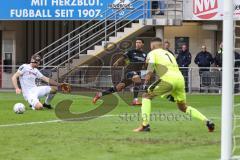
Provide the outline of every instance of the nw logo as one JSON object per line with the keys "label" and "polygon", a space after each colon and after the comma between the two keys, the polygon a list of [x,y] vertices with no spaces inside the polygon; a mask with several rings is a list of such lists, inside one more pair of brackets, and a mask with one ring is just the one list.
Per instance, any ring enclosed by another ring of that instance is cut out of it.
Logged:
{"label": "nw logo", "polygon": [[193,0],[193,14],[197,16],[198,18],[205,19],[210,19],[217,15],[218,11],[218,0]]}

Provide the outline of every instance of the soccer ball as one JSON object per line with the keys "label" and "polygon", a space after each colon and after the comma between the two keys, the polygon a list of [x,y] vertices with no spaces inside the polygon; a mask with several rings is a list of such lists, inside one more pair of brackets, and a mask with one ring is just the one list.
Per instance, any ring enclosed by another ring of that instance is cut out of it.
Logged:
{"label": "soccer ball", "polygon": [[25,108],[24,104],[20,103],[16,103],[13,108],[13,111],[17,114],[23,114],[25,112]]}

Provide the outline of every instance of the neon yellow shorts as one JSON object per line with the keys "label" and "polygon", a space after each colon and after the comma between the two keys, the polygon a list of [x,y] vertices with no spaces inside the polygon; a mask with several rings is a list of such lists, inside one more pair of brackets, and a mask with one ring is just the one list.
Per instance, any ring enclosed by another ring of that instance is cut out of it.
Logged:
{"label": "neon yellow shorts", "polygon": [[184,78],[181,76],[177,76],[179,77],[169,78],[160,79],[151,84],[148,89],[148,93],[152,95],[153,96],[159,96],[164,97],[170,95],[172,95],[173,96],[175,101],[178,102],[186,102],[186,98],[185,85]]}

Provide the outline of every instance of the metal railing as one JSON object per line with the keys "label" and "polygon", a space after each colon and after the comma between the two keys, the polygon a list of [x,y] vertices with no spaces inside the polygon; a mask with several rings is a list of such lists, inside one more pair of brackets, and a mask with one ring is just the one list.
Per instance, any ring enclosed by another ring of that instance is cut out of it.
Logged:
{"label": "metal railing", "polygon": [[124,74],[124,67],[118,67],[104,66],[98,67],[100,66],[78,66],[76,71],[75,74],[70,74],[66,76],[65,77],[62,81],[68,82],[69,83],[76,88],[83,88],[88,89],[86,88],[93,89],[104,89],[112,86],[115,85],[123,78]]}
{"label": "metal railing", "polygon": [[[155,1],[161,1],[167,4],[163,9],[166,14],[164,18],[170,18],[169,13],[173,12],[174,17],[176,20],[178,12],[182,16],[182,6],[183,1],[179,0],[150,0],[132,0],[130,4],[135,6],[130,11],[126,8],[122,8],[116,9],[112,12],[112,8],[108,8],[98,16],[104,17],[103,20],[96,20],[96,17],[92,19],[87,22],[64,36],[36,53],[37,54],[43,57],[42,62],[44,66],[63,66],[67,63],[69,68],[72,60],[74,59],[78,59],[80,54],[87,54],[87,51],[93,49],[95,45],[104,45],[108,41],[110,36],[116,37],[118,32],[121,32],[126,27],[130,26],[133,22],[140,21],[138,20],[142,19],[144,23],[147,18],[151,18],[156,14],[150,12],[158,10],[148,6]],[[126,11],[126,14],[120,17],[119,14]],[[172,5],[171,10],[168,6]],[[180,5],[180,10],[179,8],[178,5]]]}
{"label": "metal railing", "polygon": [[[43,65],[58,65],[60,66],[66,63],[69,63],[71,59],[75,58],[80,54],[86,54],[85,52],[101,42],[105,40],[105,43],[110,36],[115,36],[118,31],[129,24],[133,21],[144,17],[145,12],[143,12],[143,7],[147,9],[145,1],[141,1],[144,2],[140,4],[135,8],[122,17],[118,19],[118,14],[122,13],[122,9],[118,9],[111,13],[109,12],[113,9],[109,8],[98,16],[105,16],[104,20],[96,21],[96,19],[93,19],[84,24],[58,40],[37,53],[43,56]],[[137,11],[140,15],[134,19],[129,21],[125,24],[120,27],[121,28],[115,27],[118,25],[126,19],[127,19],[131,16],[136,13]],[[57,46],[44,54],[43,53],[53,46]],[[140,0],[133,0],[132,4],[138,3]],[[87,25],[93,24],[91,23],[95,23],[90,27]],[[89,28],[84,29],[88,26]]]}
{"label": "metal railing", "polygon": [[[78,66],[76,70],[73,74],[66,75],[64,79],[58,75],[56,79],[61,82],[65,81],[79,87],[85,87],[99,89],[108,88],[106,87],[112,86],[120,81],[124,76],[125,67],[121,67],[101,66]],[[221,81],[222,75],[222,69],[217,67],[204,68],[194,67],[190,67],[188,68],[181,68],[182,73],[185,78],[186,85],[186,91],[189,93],[196,93],[200,92],[205,93],[212,93],[221,94],[222,80]],[[0,76],[0,82],[3,88],[13,88],[12,84],[10,80],[12,75],[16,72],[19,66],[2,66],[2,76]],[[52,77],[54,72],[58,72],[58,68],[61,68],[61,66],[41,66],[39,68],[44,75],[48,77]],[[234,93],[240,93],[240,68],[234,68]],[[57,68],[54,70],[52,69]]]}

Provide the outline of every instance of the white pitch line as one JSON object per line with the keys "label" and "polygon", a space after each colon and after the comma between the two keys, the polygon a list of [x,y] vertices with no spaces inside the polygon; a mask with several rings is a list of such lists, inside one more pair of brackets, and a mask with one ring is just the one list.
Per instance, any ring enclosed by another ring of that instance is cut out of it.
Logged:
{"label": "white pitch line", "polygon": [[[61,119],[57,120],[42,121],[30,122],[22,123],[18,123],[8,124],[0,125],[0,128],[7,127],[23,126],[30,125],[41,124],[54,123],[63,122],[67,122],[77,120],[81,120],[95,118],[101,118],[112,117],[116,117],[120,115],[104,115],[99,117],[97,116],[85,117],[73,119],[59,120]],[[222,119],[219,117],[209,117],[212,119]],[[233,106],[237,107],[240,106],[240,103],[238,103]]]}
{"label": "white pitch line", "polygon": [[38,124],[53,123],[60,122],[63,120],[50,120],[48,121],[40,121],[32,122],[20,123],[16,123],[10,124],[0,125],[0,127],[11,127],[16,126],[31,125]]}
{"label": "white pitch line", "polygon": [[52,123],[65,122],[80,120],[88,119],[97,118],[113,117],[116,117],[120,115],[104,115],[102,116],[95,116],[85,117],[72,119],[60,120],[61,119],[57,120],[42,121],[30,122],[22,123],[18,123],[8,124],[0,125],[0,128],[7,127],[23,126],[29,125],[42,124]]}

